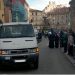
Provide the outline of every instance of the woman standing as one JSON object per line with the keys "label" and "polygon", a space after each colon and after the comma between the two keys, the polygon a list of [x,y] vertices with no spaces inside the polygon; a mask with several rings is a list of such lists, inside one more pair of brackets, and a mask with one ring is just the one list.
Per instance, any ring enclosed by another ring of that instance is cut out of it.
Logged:
{"label": "woman standing", "polygon": [[71,31],[68,36],[68,55],[73,56],[73,47],[74,41],[73,36]]}
{"label": "woman standing", "polygon": [[59,48],[59,36],[57,32],[55,35],[55,48]]}
{"label": "woman standing", "polygon": [[67,31],[64,32],[63,40],[64,52],[65,54],[67,52],[67,48],[68,38]]}

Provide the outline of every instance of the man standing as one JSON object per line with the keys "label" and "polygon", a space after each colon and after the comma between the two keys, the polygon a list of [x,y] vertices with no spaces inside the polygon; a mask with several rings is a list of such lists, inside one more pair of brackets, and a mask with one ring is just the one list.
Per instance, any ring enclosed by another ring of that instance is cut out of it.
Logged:
{"label": "man standing", "polygon": [[53,32],[49,32],[48,36],[49,40],[49,48],[54,48],[54,33]]}
{"label": "man standing", "polygon": [[60,48],[64,47],[63,46],[63,33],[64,35],[63,31],[60,31]]}
{"label": "man standing", "polygon": [[68,40],[68,35],[66,30],[63,35],[63,40],[64,52],[65,54],[67,52],[67,48]]}
{"label": "man standing", "polygon": [[68,39],[68,55],[73,56],[73,47],[74,41],[72,33],[73,32],[69,32]]}
{"label": "man standing", "polygon": [[59,37],[58,33],[55,33],[55,48],[58,48],[59,46]]}

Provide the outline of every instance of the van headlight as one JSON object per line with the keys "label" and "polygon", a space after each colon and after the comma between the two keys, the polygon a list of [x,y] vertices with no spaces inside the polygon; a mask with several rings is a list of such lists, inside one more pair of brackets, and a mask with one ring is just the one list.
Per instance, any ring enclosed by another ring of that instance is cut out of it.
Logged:
{"label": "van headlight", "polygon": [[4,55],[8,54],[8,51],[0,50],[0,55]]}
{"label": "van headlight", "polygon": [[33,49],[29,49],[29,52],[32,53],[39,53],[39,48],[35,48]]}

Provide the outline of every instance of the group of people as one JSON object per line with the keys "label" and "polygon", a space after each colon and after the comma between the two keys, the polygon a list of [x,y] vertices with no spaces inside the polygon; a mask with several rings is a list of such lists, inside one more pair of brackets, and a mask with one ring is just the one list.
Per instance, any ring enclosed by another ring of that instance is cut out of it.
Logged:
{"label": "group of people", "polygon": [[48,34],[49,44],[49,48],[55,48],[53,47],[58,48],[59,46],[59,35],[51,30]]}
{"label": "group of people", "polygon": [[68,55],[73,56],[73,47],[75,40],[75,36],[72,30],[62,30],[57,32],[52,29],[47,33],[45,34],[39,31],[38,36],[37,40],[38,38],[38,42],[42,40],[42,36],[44,35],[46,39],[48,36],[49,42],[49,48],[60,48],[58,47],[63,48],[64,48],[64,53],[68,53]]}
{"label": "group of people", "polygon": [[68,52],[68,55],[73,56],[73,50],[74,38],[72,30],[68,31],[66,30],[58,32],[54,32],[52,29],[50,32],[48,32],[49,46],[49,48],[60,48],[58,47],[62,48],[63,46],[64,50],[64,53]]}

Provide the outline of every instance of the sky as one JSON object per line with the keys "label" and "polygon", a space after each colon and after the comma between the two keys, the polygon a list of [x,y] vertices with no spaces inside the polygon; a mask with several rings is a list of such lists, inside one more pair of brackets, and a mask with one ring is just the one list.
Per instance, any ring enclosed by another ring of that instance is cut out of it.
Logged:
{"label": "sky", "polygon": [[49,1],[55,1],[57,5],[58,4],[64,4],[68,6],[69,6],[69,1],[72,1],[70,0],[26,0],[30,7],[31,8],[39,10],[43,10],[49,3]]}

